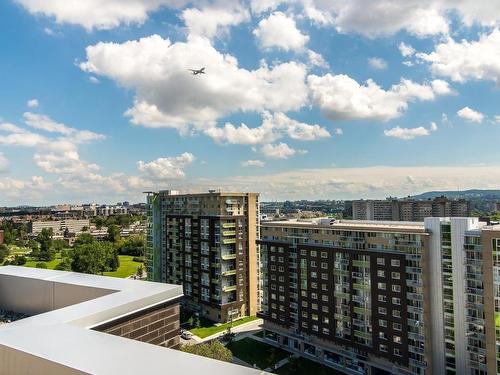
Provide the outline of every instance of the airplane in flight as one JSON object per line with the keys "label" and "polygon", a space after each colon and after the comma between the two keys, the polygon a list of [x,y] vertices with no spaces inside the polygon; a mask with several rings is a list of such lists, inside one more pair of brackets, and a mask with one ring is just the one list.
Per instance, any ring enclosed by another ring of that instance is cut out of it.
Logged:
{"label": "airplane in flight", "polygon": [[204,67],[200,69],[189,69],[192,73],[194,75],[202,74],[206,74],[205,71],[205,67]]}

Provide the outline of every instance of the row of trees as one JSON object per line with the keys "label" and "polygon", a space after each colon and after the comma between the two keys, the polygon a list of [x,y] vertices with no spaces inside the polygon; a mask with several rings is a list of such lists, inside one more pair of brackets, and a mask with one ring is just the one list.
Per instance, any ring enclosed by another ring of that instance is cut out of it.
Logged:
{"label": "row of trees", "polygon": [[105,217],[101,216],[97,216],[91,219],[92,223],[95,224],[98,229],[102,227],[108,227],[112,225],[117,225],[121,227],[127,227],[131,224],[137,221],[143,221],[146,219],[144,215],[131,215],[125,214],[127,215],[114,215]]}

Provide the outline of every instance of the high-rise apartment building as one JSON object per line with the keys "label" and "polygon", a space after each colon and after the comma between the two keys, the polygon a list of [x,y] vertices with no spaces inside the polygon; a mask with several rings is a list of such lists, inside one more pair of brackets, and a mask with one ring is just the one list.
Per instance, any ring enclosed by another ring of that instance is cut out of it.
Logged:
{"label": "high-rise apartment building", "polygon": [[186,308],[196,311],[212,320],[223,322],[243,316],[255,315],[258,310],[259,294],[259,263],[256,240],[259,236],[259,208],[258,193],[229,193],[212,191],[200,194],[182,194],[169,190],[147,194],[147,211],[148,223],[146,253],[148,280],[184,285],[185,298],[183,303]]}
{"label": "high-rise apartment building", "polygon": [[294,221],[263,223],[261,227],[262,307],[261,315],[264,319],[265,338],[295,352],[350,374],[487,374],[500,372],[500,353],[496,343],[500,341],[500,226],[488,226],[474,218],[427,218],[424,223],[407,222],[327,221],[306,222]]}
{"label": "high-rise apartment building", "polygon": [[358,200],[352,202],[353,220],[410,221],[422,222],[427,217],[465,217],[469,216],[470,210],[470,205],[468,201],[463,199],[451,200],[445,197],[439,197],[428,201],[408,199],[400,200],[396,199],[376,200]]}

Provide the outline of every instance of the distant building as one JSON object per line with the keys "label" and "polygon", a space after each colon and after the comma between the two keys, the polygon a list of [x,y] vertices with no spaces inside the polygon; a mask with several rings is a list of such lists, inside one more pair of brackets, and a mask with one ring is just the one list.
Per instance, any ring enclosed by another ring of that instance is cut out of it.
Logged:
{"label": "distant building", "polygon": [[0,230],[0,245],[4,243],[5,238],[4,237],[4,231],[2,230]]}
{"label": "distant building", "polygon": [[51,229],[55,235],[64,235],[64,233],[80,233],[85,228],[90,228],[90,223],[88,219],[67,219],[65,220],[58,220],[36,221],[32,221],[30,224],[30,234],[36,235],[40,233],[43,229]]}
{"label": "distant building", "polygon": [[259,213],[258,193],[229,193],[212,191],[199,194],[182,194],[167,190],[148,194],[146,261],[148,280],[184,285],[184,306],[214,321],[224,322],[244,316],[255,315],[258,310],[258,255],[256,241],[258,237]]}
{"label": "distant building", "polygon": [[470,205],[468,201],[463,199],[455,200],[451,200],[445,197],[438,197],[433,200],[424,201],[408,199],[400,200],[391,198],[384,200],[358,200],[352,202],[353,220],[398,221],[423,221],[427,217],[467,217],[470,213]]}

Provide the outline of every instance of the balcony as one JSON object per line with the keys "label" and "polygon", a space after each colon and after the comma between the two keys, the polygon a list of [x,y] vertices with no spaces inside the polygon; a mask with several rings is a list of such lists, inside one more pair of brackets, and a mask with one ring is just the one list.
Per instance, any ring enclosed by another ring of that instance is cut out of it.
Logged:
{"label": "balcony", "polygon": [[370,266],[370,262],[368,261],[353,260],[352,263],[353,266],[358,267],[365,268],[369,268]]}
{"label": "balcony", "polygon": [[234,236],[236,235],[236,231],[226,230],[227,231],[223,231],[222,234],[224,236]]}
{"label": "balcony", "polygon": [[226,293],[229,292],[236,291],[237,287],[237,285],[227,285],[222,287],[222,291]]}
{"label": "balcony", "polygon": [[222,271],[222,276],[231,276],[236,275],[237,272],[236,269],[232,269],[230,270]]}
{"label": "balcony", "polygon": [[236,242],[236,238],[227,238],[222,240],[222,243],[226,245],[229,244],[235,244]]}
{"label": "balcony", "polygon": [[236,252],[223,252],[221,255],[222,259],[225,260],[229,260],[236,259]]}

